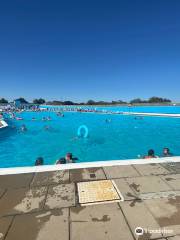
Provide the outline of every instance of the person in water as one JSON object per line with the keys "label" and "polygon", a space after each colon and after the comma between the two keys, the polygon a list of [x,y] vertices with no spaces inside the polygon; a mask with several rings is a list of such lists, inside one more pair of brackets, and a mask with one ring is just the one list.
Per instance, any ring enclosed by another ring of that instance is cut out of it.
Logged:
{"label": "person in water", "polygon": [[148,155],[144,156],[144,160],[145,159],[157,158],[159,156],[156,156],[154,151],[155,150],[151,149],[148,151]]}
{"label": "person in water", "polygon": [[79,158],[73,157],[72,153],[67,153],[65,157],[66,158],[61,158],[55,163],[58,164],[62,164],[71,163],[75,163],[78,159]]}
{"label": "person in water", "polygon": [[105,122],[107,123],[111,123],[111,119],[106,119]]}
{"label": "person in water", "polygon": [[163,152],[162,157],[170,157],[174,155],[171,153],[169,148],[165,147],[164,149],[163,147]]}
{"label": "person in water", "polygon": [[44,130],[50,130],[50,126],[46,125],[44,126]]}
{"label": "person in water", "polygon": [[66,162],[65,158],[61,158],[55,162],[57,163],[55,164],[66,164]]}
{"label": "person in water", "polygon": [[21,127],[21,131],[23,132],[27,131],[27,129],[25,125],[23,124]]}
{"label": "person in water", "polygon": [[35,162],[35,166],[40,166],[44,164],[44,159],[42,157],[38,157]]}

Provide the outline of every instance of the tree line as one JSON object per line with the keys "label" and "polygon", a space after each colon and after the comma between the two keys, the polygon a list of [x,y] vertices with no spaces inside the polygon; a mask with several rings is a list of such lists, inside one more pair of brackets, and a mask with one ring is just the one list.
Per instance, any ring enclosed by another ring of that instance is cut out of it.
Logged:
{"label": "tree line", "polygon": [[[79,103],[68,100],[69,101],[61,101],[57,100],[51,101],[46,101],[45,99],[41,98],[34,99],[32,103],[35,104],[40,105],[44,104],[51,105],[113,105],[134,104],[147,104],[170,103],[172,102],[170,99],[158,97],[151,97],[150,99],[144,100],[140,98],[136,98],[128,102],[122,100],[112,101],[100,101],[88,100],[87,102],[83,102]],[[21,98],[15,100],[19,100],[22,104],[27,104],[29,103],[25,98],[21,97]],[[7,104],[9,103],[7,99],[3,98],[0,98],[0,104]]]}

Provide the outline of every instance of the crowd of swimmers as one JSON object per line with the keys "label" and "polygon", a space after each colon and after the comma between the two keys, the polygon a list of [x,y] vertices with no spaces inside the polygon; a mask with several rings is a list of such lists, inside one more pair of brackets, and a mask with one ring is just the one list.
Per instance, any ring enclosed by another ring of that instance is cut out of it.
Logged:
{"label": "crowd of swimmers", "polygon": [[[55,164],[57,165],[61,164],[76,163],[76,161],[79,159],[76,157],[74,157],[72,153],[67,153],[65,157],[61,157],[61,158],[57,160]],[[152,149],[150,149],[147,154],[142,158],[147,159],[159,158],[159,156],[156,155],[154,150]],[[163,149],[162,155],[161,157],[172,157],[173,155],[170,150],[170,149],[166,147],[164,148]],[[44,165],[44,159],[42,157],[38,157],[40,158],[37,158],[35,162],[35,166],[40,166]]]}
{"label": "crowd of swimmers", "polygon": [[[20,121],[18,120],[25,120],[20,116],[16,116],[15,113],[10,113],[10,118],[16,120]],[[53,119],[49,116],[45,117],[46,116],[42,117],[42,121],[50,121]],[[57,112],[56,116],[60,117],[64,117],[64,114],[61,112]],[[32,117],[32,121],[38,120],[34,117]]]}
{"label": "crowd of swimmers", "polygon": [[[75,162],[79,159],[75,157],[74,158],[72,153],[67,153],[65,157],[62,157],[58,160],[57,160],[55,164],[57,165],[60,164],[77,163]],[[39,166],[44,165],[44,159],[42,157],[38,157],[35,162],[35,166]]]}
{"label": "crowd of swimmers", "polygon": [[[23,133],[27,132],[28,130],[28,129],[24,123],[22,126],[21,124],[21,126],[18,130],[18,132]],[[42,128],[47,131],[52,129],[51,126],[47,125],[46,125]],[[12,126],[13,129],[17,129],[16,126]]]}
{"label": "crowd of swimmers", "polygon": [[[163,149],[161,157],[156,155],[154,150],[152,149],[148,150],[147,155],[143,156],[144,157],[139,156],[139,158],[148,159],[163,157],[169,157],[173,156],[169,148],[166,147],[164,148]],[[72,153],[67,153],[65,157],[60,159],[56,161],[56,164],[62,164],[71,163],[75,163],[78,159],[73,157]],[[89,109],[73,108],[66,108],[65,111],[69,111],[86,112],[105,112],[107,111],[93,109]],[[44,161],[42,157],[41,157],[37,159],[35,163],[36,166],[45,164],[44,163]],[[23,120],[23,118],[21,117],[15,117],[17,116],[13,113],[10,113],[10,117],[17,120]],[[21,133],[22,132],[26,132],[27,130],[27,128],[24,123],[20,128]],[[50,121],[52,120],[50,116],[46,117],[44,117],[43,116],[42,121]],[[56,116],[57,115],[59,117],[64,117],[64,114],[61,112],[57,112]],[[133,118],[136,120],[142,120],[143,118],[142,116],[138,116]],[[111,123],[112,119],[108,118],[104,120],[107,123]],[[44,130],[49,130],[50,128],[47,124],[45,127],[44,125]],[[33,122],[35,120],[37,119],[34,117],[32,117]],[[115,112],[110,112],[113,113]],[[48,112],[48,109],[47,110]]]}

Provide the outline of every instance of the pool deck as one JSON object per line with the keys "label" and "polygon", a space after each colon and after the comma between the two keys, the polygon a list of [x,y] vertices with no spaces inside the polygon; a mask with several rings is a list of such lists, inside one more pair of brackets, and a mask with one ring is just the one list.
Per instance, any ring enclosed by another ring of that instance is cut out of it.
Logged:
{"label": "pool deck", "polygon": [[123,112],[124,115],[128,115],[141,116],[146,116],[161,117],[165,117],[176,118],[180,118],[180,114],[176,113],[178,114],[168,113],[170,114],[166,113],[148,113],[134,112]]}
{"label": "pool deck", "polygon": [[[139,116],[144,117],[148,116],[157,117],[161,117],[176,118],[180,118],[180,114],[178,113],[161,113],[145,112],[135,112],[127,111],[129,112],[118,111],[114,112],[110,111],[89,111],[91,112],[85,111],[81,111],[81,113],[88,113],[92,114],[97,113],[95,114],[111,115],[122,115]],[[64,109],[64,112],[75,112],[73,111],[65,111]],[[77,112],[79,111],[74,111]]]}
{"label": "pool deck", "polygon": [[85,113],[94,114],[111,115],[127,115],[138,116],[142,116],[147,117],[145,116],[160,117],[179,118],[180,118],[180,113],[162,113],[144,112],[133,112],[129,110],[130,111],[118,111],[100,110],[92,110],[88,111],[84,110],[84,111],[82,110],[80,111],[76,109],[72,110],[62,109],[54,108],[56,109],[48,109],[50,110],[45,109],[43,110],[41,109],[42,112],[46,111],[44,112],[59,112],[59,110],[65,112],[76,112]]}
{"label": "pool deck", "polygon": [[[151,239],[176,240],[180,240],[180,163],[177,162],[173,163],[158,163],[131,165],[108,166],[102,167],[49,171],[32,173],[0,175],[0,240],[104,240],[147,240]],[[81,207],[78,202],[77,183],[100,180],[106,179],[113,179],[126,201],[117,203],[107,203],[96,205]],[[135,227],[141,227],[148,230],[144,235],[138,236],[135,233]],[[165,228],[164,232],[159,232]]]}

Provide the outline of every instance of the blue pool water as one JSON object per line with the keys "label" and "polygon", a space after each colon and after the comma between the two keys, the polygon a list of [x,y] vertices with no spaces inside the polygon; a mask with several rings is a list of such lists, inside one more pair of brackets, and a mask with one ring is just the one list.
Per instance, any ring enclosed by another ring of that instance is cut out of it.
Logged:
{"label": "blue pool water", "polygon": [[[34,165],[35,159],[40,156],[44,158],[45,164],[54,164],[57,159],[64,156],[67,152],[71,152],[79,159],[78,162],[88,162],[104,160],[112,160],[137,158],[137,156],[146,154],[147,150],[151,148],[155,150],[157,155],[161,155],[163,147],[169,147],[174,155],[180,155],[180,119],[156,117],[147,117],[137,120],[133,116],[113,115],[105,115],[90,113],[65,113],[64,118],[56,116],[56,113],[50,112],[39,113],[33,112],[24,112],[19,115],[25,120],[20,121],[9,119],[7,121],[10,127],[0,130],[0,167],[30,166]],[[89,130],[89,136],[87,139],[77,138],[77,130],[80,125],[86,125]],[[156,108],[151,108],[157,112],[180,113],[179,107],[172,107],[168,108],[162,107],[164,111]],[[18,130],[24,123],[29,131],[23,133]],[[51,115],[52,121],[42,121],[43,116]],[[149,110],[149,106],[138,110],[140,112]],[[108,124],[106,121],[107,118],[112,120]],[[45,126],[49,126],[49,130],[44,129]],[[32,121],[33,116],[36,120]],[[120,111],[116,107],[115,110]]]}

